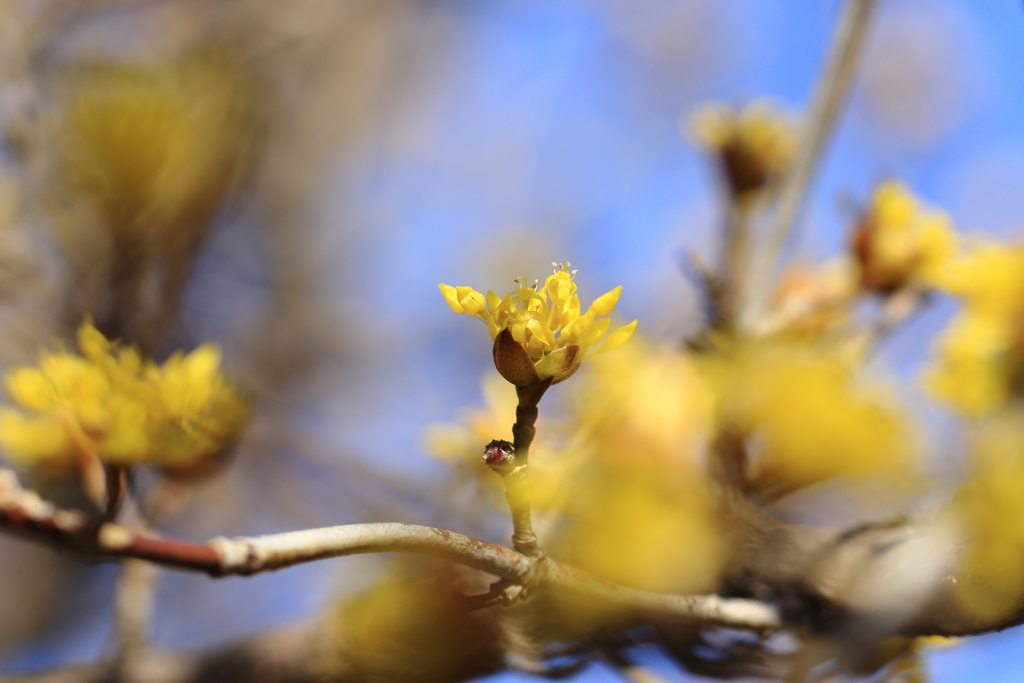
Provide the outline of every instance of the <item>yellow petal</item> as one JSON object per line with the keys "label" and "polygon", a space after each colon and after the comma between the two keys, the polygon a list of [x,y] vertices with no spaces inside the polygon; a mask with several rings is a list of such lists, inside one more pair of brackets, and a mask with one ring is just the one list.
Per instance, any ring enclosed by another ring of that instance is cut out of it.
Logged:
{"label": "yellow petal", "polygon": [[109,432],[100,445],[100,455],[103,462],[124,463],[139,462],[156,459],[157,454],[152,447],[147,431],[148,422],[150,415],[145,405],[124,399],[119,404]]}
{"label": "yellow petal", "polygon": [[556,289],[556,298],[552,299],[558,302],[562,302],[568,299],[572,293],[573,281],[563,279],[558,281]]}
{"label": "yellow petal", "polygon": [[526,327],[530,332],[532,336],[529,342],[541,344],[545,346],[553,345],[554,341],[553,337],[547,327],[539,320],[532,318],[526,322]]}
{"label": "yellow petal", "polygon": [[108,355],[112,343],[87,320],[79,328],[77,334],[77,339],[79,348],[83,356],[95,362]]}
{"label": "yellow petal", "polygon": [[594,322],[595,317],[595,313],[592,306],[587,312],[577,318],[571,325],[566,327],[563,331],[562,338],[569,339],[581,340],[587,336]]}
{"label": "yellow petal", "polygon": [[53,389],[42,372],[34,368],[22,367],[13,370],[8,376],[5,383],[5,388],[10,398],[16,403],[25,408],[38,411],[45,411],[51,407],[55,399]]}
{"label": "yellow petal", "polygon": [[456,288],[442,283],[438,286],[446,301],[452,309],[454,311],[461,314],[466,312],[458,300]]}
{"label": "yellow petal", "polygon": [[536,364],[536,372],[541,381],[552,377],[552,384],[563,381],[573,374],[579,366],[582,359],[581,348],[575,344],[557,350],[546,356]]}
{"label": "yellow petal", "polygon": [[625,345],[634,334],[638,321],[634,320],[632,323],[617,329],[609,335],[607,341],[597,350],[587,355],[588,358],[598,354],[617,349]]}
{"label": "yellow petal", "polygon": [[143,364],[142,357],[136,348],[128,348],[122,349],[118,358],[119,364],[121,369],[125,374],[135,376],[139,375],[142,370]]}
{"label": "yellow petal", "polygon": [[532,360],[537,361],[543,357],[545,351],[549,348],[541,336],[531,336],[526,345],[526,349]]}
{"label": "yellow petal", "polygon": [[584,341],[584,345],[588,347],[596,345],[605,335],[610,327],[611,321],[608,317],[595,321],[593,325],[587,334]]}
{"label": "yellow petal", "polygon": [[32,465],[43,462],[63,462],[70,465],[74,459],[74,450],[63,427],[54,419],[48,416],[27,417],[9,408],[2,408],[0,412],[0,445],[9,459],[24,465]]}
{"label": "yellow petal", "polygon": [[581,312],[581,305],[578,296],[573,295],[570,299],[564,311],[564,315],[563,320],[564,324],[568,324],[578,318]]}
{"label": "yellow petal", "polygon": [[619,299],[623,287],[620,285],[600,297],[593,302],[592,307],[598,316],[607,316],[613,311]]}
{"label": "yellow petal", "polygon": [[619,328],[610,334],[607,341],[603,347],[603,350],[613,350],[621,347],[629,341],[633,335],[639,322],[635,320],[627,325]]}
{"label": "yellow petal", "polygon": [[[459,293],[459,300],[465,312],[470,315],[477,315],[485,309],[486,303],[485,298],[480,292],[468,287],[464,288],[460,287],[456,289]],[[468,290],[463,294],[462,289]]]}
{"label": "yellow petal", "polygon": [[217,345],[208,343],[196,348],[183,359],[182,367],[189,384],[205,384],[211,382],[221,365],[221,351]]}

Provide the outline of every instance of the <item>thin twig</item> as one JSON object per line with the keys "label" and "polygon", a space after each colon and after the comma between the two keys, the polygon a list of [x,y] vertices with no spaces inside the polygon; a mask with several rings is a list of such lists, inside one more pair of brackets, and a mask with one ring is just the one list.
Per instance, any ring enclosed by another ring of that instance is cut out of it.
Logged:
{"label": "thin twig", "polygon": [[781,264],[783,251],[829,138],[834,129],[839,113],[849,91],[855,67],[864,42],[872,14],[879,0],[848,0],[836,30],[828,60],[818,82],[792,166],[782,178],[778,193],[778,206],[760,258],[755,259],[753,276],[743,298],[742,321],[745,327],[755,326],[769,301],[772,281]]}
{"label": "thin twig", "polygon": [[850,357],[865,360],[890,336],[902,326],[913,319],[926,308],[933,300],[929,290],[915,286],[909,286],[887,298],[883,304],[880,318],[850,342]]}
{"label": "thin twig", "polygon": [[714,595],[680,596],[652,593],[603,582],[577,569],[543,558],[537,560],[509,549],[436,528],[396,523],[354,524],[247,538],[216,538],[204,545],[163,538],[112,523],[91,526],[82,513],[60,510],[20,486],[10,470],[0,469],[0,528],[58,547],[79,552],[102,561],[144,560],[163,567],[203,572],[212,576],[251,575],[327,558],[365,553],[406,552],[434,557],[480,570],[525,587],[535,582],[576,593],[585,599],[602,602],[635,616],[668,620],[683,620],[762,631],[778,629],[783,623],[775,606],[755,600],[724,598]]}
{"label": "thin twig", "polygon": [[718,320],[713,322],[717,328],[731,327],[734,322],[749,273],[751,246],[750,224],[755,202],[754,197],[741,195],[732,198],[727,210],[721,261],[719,268],[720,280],[725,292],[719,294]]}
{"label": "thin twig", "polygon": [[118,672],[129,672],[128,679],[135,678],[129,674],[134,671],[138,661],[144,657],[147,648],[150,623],[153,611],[155,585],[157,578],[157,567],[152,564],[138,560],[128,560],[122,564],[116,587],[115,598],[115,621],[116,653],[113,664]]}
{"label": "thin twig", "polygon": [[550,562],[542,579],[561,588],[575,592],[582,597],[614,606],[625,611],[642,617],[664,621],[698,621],[705,624],[750,629],[767,633],[780,629],[782,622],[776,607],[763,601],[735,598],[725,598],[715,595],[669,595],[625,587],[600,580],[582,571],[562,563]]}
{"label": "thin twig", "polygon": [[[157,565],[139,560],[128,560],[123,563],[115,586],[114,617],[115,655],[111,663],[111,674],[114,679],[127,681],[146,680],[146,676],[141,673],[141,663],[145,661],[149,648],[149,630],[154,608],[156,587],[160,577]],[[118,522],[146,532],[151,532],[160,515],[159,510],[154,510],[154,516],[148,518],[139,507],[139,500],[125,495],[127,487],[127,470],[120,469],[121,493],[126,503]],[[107,512],[102,521],[113,522],[116,518]],[[161,491],[167,484],[161,483],[156,486],[157,493]]]}
{"label": "thin twig", "polygon": [[125,467],[115,465],[105,466],[106,500],[104,508],[104,521],[114,521],[117,517],[124,502],[127,491],[127,471]]}
{"label": "thin twig", "polygon": [[705,324],[696,338],[687,340],[687,347],[698,348],[706,343],[709,330],[721,330],[726,327],[727,311],[726,297],[728,296],[728,289],[722,278],[696,249],[692,249],[687,251],[680,264],[684,272],[699,289],[699,300],[702,305]]}

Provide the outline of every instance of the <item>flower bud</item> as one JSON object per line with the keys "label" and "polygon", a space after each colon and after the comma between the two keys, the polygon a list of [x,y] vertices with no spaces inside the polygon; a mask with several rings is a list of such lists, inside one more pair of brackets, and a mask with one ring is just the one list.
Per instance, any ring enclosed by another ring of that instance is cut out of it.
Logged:
{"label": "flower bud", "polygon": [[498,466],[510,463],[515,458],[515,450],[513,444],[507,441],[495,439],[486,445],[482,459],[485,464],[492,467]]}

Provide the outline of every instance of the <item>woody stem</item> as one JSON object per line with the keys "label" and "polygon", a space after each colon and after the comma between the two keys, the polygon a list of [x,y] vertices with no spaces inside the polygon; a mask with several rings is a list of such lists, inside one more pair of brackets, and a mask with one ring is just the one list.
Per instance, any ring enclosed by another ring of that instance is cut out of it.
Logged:
{"label": "woody stem", "polygon": [[526,387],[517,387],[519,402],[516,409],[516,421],[512,428],[514,452],[512,461],[496,471],[503,477],[506,487],[506,496],[513,522],[512,546],[519,552],[534,560],[542,557],[543,553],[532,527],[531,506],[532,491],[528,468],[529,450],[536,433],[535,423],[538,415],[537,404],[551,382],[543,382]]}
{"label": "woody stem", "polygon": [[723,251],[721,258],[720,277],[724,290],[718,324],[722,327],[732,327],[738,309],[740,297],[746,285],[746,278],[751,255],[750,220],[753,206],[751,197],[742,195],[734,198],[729,205],[725,228]]}
{"label": "woody stem", "polygon": [[856,65],[867,35],[870,22],[879,0],[847,0],[835,31],[827,61],[817,84],[803,128],[803,132],[792,166],[783,178],[778,191],[778,205],[762,252],[751,266],[752,271],[746,285],[740,315],[748,325],[756,322],[762,317],[772,290],[772,282],[782,264],[783,251],[808,192],[814,175],[850,90]]}

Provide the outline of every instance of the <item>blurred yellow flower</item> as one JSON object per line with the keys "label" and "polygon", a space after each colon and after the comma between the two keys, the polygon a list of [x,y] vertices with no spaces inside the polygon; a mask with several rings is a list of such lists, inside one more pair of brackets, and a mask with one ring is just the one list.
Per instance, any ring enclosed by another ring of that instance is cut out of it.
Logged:
{"label": "blurred yellow flower", "polygon": [[971,476],[958,492],[949,510],[956,515],[963,529],[966,544],[956,588],[963,607],[978,615],[991,616],[1005,615],[1017,605],[1024,594],[1024,497],[1021,492],[1024,482],[1024,423],[1019,415],[988,420],[973,436]]}
{"label": "blurred yellow flower", "polygon": [[[224,52],[208,49],[151,65],[95,63],[74,69],[58,97],[59,115],[54,136],[58,146],[60,175],[65,187],[79,194],[97,213],[102,225],[117,241],[131,241],[137,249],[182,249],[205,232],[206,225],[249,155],[247,146],[252,127],[253,103],[251,88],[238,65]],[[77,229],[72,225],[63,225],[65,230]]]}
{"label": "blurred yellow flower", "polygon": [[1024,245],[1010,246],[998,243],[975,243],[958,258],[954,260],[946,270],[940,283],[944,290],[955,296],[962,298],[967,306],[982,314],[996,316],[1012,316],[1024,310],[1024,281],[1020,278],[1024,270]]}
{"label": "blurred yellow flower", "polygon": [[727,549],[722,546],[722,534],[716,523],[712,498],[707,485],[701,486],[698,479],[680,479],[664,471],[598,464],[595,472],[589,472],[584,485],[575,487],[572,493],[574,501],[560,534],[547,545],[561,557],[603,579],[642,589],[670,593],[694,593],[714,590]]}
{"label": "blurred yellow flower", "polygon": [[[601,296],[582,314],[574,280],[575,273],[568,263],[554,264],[555,272],[546,279],[544,287],[527,286],[524,278],[516,282],[521,286],[500,298],[491,290],[486,297],[470,287],[454,287],[441,283],[439,287],[446,301],[455,312],[473,315],[486,323],[494,342],[493,351],[496,368],[505,379],[520,388],[549,380],[554,384],[565,380],[577,370],[583,360],[624,345],[634,333],[637,320],[608,334],[611,321],[606,318],[615,308],[621,292],[621,285]],[[603,339],[605,344],[592,351]]]}
{"label": "blurred yellow flower", "polygon": [[840,258],[818,266],[796,265],[789,268],[781,275],[768,313],[758,330],[762,335],[783,333],[796,338],[815,340],[824,336],[850,327],[852,308],[858,288],[855,267],[848,259]]}
{"label": "blurred yellow flower", "polygon": [[203,345],[187,355],[176,352],[162,366],[144,358],[134,349],[111,343],[87,321],[78,330],[79,355],[63,351],[43,354],[38,367],[17,367],[9,373],[4,384],[9,398],[21,409],[0,408],[0,446],[11,460],[22,465],[67,468],[93,460],[122,465],[149,463],[172,469],[185,468],[229,448],[237,439],[249,414],[247,403],[220,372],[220,352],[214,345]]}
{"label": "blurred yellow flower", "polygon": [[889,294],[912,281],[933,285],[942,279],[944,270],[957,251],[956,237],[949,216],[941,210],[926,210],[903,183],[896,181],[886,181],[876,187],[869,206],[853,235],[852,248],[860,266],[860,282],[865,289]]}
{"label": "blurred yellow flower", "polygon": [[660,349],[641,337],[618,353],[606,356],[595,362],[586,380],[573,388],[569,396],[571,419],[597,457],[603,460],[630,463],[693,473],[699,469],[699,452],[709,430],[714,397],[690,357],[674,350]]}
{"label": "blurred yellow flower", "polygon": [[934,365],[925,376],[926,386],[934,396],[971,415],[993,412],[1022,397],[1024,386],[1024,245],[1010,247],[997,244],[978,244],[950,265],[941,281],[942,287],[962,300],[963,308],[938,340]]}
{"label": "blurred yellow flower", "polygon": [[541,497],[561,497],[560,507],[566,514],[550,544],[563,557],[606,579],[655,591],[684,592],[711,590],[727,550],[721,546],[712,489],[701,468],[711,424],[712,396],[690,358],[678,351],[657,348],[639,339],[618,353],[599,358],[585,379],[570,389],[564,460],[573,466],[552,486],[535,478]]}
{"label": "blurred yellow flower", "polygon": [[773,103],[763,100],[750,102],[739,112],[725,105],[708,103],[697,108],[690,118],[689,136],[695,144],[717,155],[729,187],[735,195],[743,197],[763,188],[786,169],[792,158],[797,140],[795,125]]}
{"label": "blurred yellow flower", "polygon": [[[533,508],[538,514],[538,530],[550,550],[605,578],[653,590],[692,592],[711,589],[725,552],[718,540],[711,489],[702,471],[703,448],[710,425],[712,397],[691,360],[676,351],[656,348],[642,340],[635,340],[619,352],[598,357],[586,377],[572,385],[566,395],[568,409],[557,419],[540,423],[530,456]],[[482,478],[494,505],[504,508],[499,479],[480,463],[484,444],[494,438],[508,438],[517,400],[512,386],[492,374],[482,382],[486,407],[463,410],[458,423],[430,426],[424,438],[427,451],[456,465],[456,471]]]}
{"label": "blurred yellow flower", "polygon": [[717,394],[719,416],[725,426],[747,437],[752,450],[748,480],[752,489],[771,500],[838,475],[858,478],[879,477],[897,485],[913,472],[912,459],[913,450],[908,422],[881,390],[853,383],[847,368],[822,350],[792,345],[766,343],[738,348],[705,360],[705,368]]}
{"label": "blurred yellow flower", "polygon": [[423,568],[411,562],[396,561],[386,568],[374,571],[375,582],[370,587],[344,599],[331,610],[332,632],[338,635],[326,640],[324,646],[338,649],[332,656],[345,663],[346,677],[367,682],[402,681],[420,683],[466,679],[470,674],[466,671],[485,671],[473,663],[468,668],[465,662],[479,656],[476,650],[481,642],[499,642],[504,633],[492,621],[467,618],[465,601],[460,599],[463,594],[487,591],[486,582],[475,577],[468,579],[439,572],[430,578],[423,576]]}

